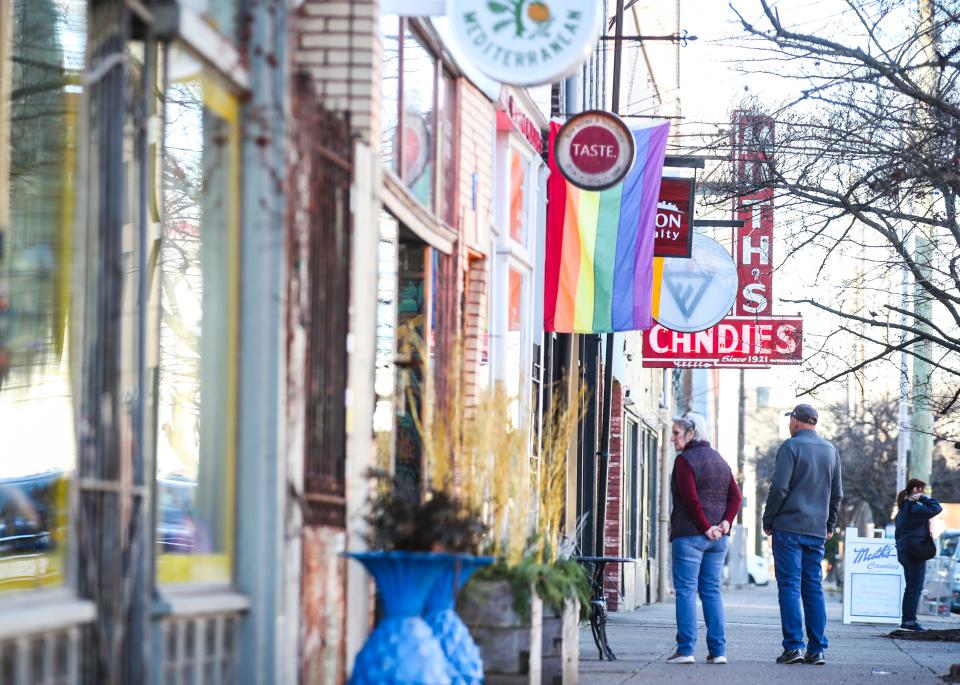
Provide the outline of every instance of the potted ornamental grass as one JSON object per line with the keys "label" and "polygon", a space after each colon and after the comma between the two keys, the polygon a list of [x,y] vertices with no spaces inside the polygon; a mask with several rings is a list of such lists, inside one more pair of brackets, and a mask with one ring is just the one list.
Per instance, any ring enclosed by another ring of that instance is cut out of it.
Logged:
{"label": "potted ornamental grass", "polygon": [[565,505],[567,452],[570,441],[574,438],[583,396],[568,404],[561,394],[555,394],[543,415],[539,474],[531,474],[529,452],[520,431],[493,429],[509,418],[504,398],[494,393],[479,412],[484,422],[490,424],[484,434],[490,436],[491,476],[487,481],[498,485],[489,492],[490,548],[497,562],[478,571],[458,598],[458,610],[478,643],[487,674],[496,674],[498,683],[576,683],[579,657],[579,618],[590,610],[591,582],[584,568],[572,557],[573,545],[563,537],[561,527]]}

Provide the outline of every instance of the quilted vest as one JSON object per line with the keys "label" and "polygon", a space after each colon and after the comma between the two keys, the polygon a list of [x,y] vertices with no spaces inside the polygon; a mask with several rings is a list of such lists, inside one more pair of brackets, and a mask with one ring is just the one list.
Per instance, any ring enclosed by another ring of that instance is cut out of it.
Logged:
{"label": "quilted vest", "polygon": [[[705,441],[691,441],[680,454],[689,464],[692,470],[701,507],[710,525],[718,523],[726,510],[727,496],[732,473],[731,468],[719,453]],[[671,516],[670,539],[701,534],[680,498],[674,473],[671,478],[671,487],[673,499]]]}

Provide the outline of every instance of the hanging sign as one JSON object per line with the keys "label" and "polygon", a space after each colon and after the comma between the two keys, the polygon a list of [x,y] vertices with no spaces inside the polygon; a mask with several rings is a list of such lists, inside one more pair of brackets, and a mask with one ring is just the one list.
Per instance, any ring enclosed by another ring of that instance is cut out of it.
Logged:
{"label": "hanging sign", "polygon": [[658,280],[655,269],[653,301],[653,318],[664,327],[681,332],[693,332],[702,331],[718,323],[729,311],[733,305],[738,289],[737,270],[729,252],[713,239],[697,233],[693,239],[692,255],[690,259],[663,259]]}
{"label": "hanging sign", "polygon": [[728,316],[709,329],[693,333],[679,332],[657,324],[643,333],[643,367],[654,368],[765,368],[775,365],[798,364],[802,358],[802,319],[798,317],[750,317]]}
{"label": "hanging sign", "polygon": [[773,196],[772,189],[766,189],[753,196],[738,198],[740,205],[736,213],[737,218],[743,220],[743,226],[735,229],[734,251],[741,287],[735,304],[735,315],[763,315],[772,313],[773,297]]}
{"label": "hanging sign", "polygon": [[695,180],[691,178],[663,178],[661,182],[657,209],[654,257],[690,258],[692,250]]}
{"label": "hanging sign", "polygon": [[558,131],[554,145],[554,153],[557,166],[564,177],[577,187],[587,190],[602,190],[615,185],[623,179],[633,166],[635,155],[634,136],[624,122],[612,113],[596,110],[579,113],[567,121]]}
{"label": "hanging sign", "polygon": [[843,623],[879,623],[896,624],[900,622],[904,582],[902,568],[898,561],[895,541],[881,536],[885,532],[879,529],[873,532],[880,537],[860,537],[857,528],[847,527],[845,531],[843,547]]}
{"label": "hanging sign", "polygon": [[476,68],[488,76],[503,83],[522,86],[544,85],[561,80],[575,71],[595,47],[602,30],[602,3],[579,0],[447,0],[447,15],[458,42],[457,46]]}

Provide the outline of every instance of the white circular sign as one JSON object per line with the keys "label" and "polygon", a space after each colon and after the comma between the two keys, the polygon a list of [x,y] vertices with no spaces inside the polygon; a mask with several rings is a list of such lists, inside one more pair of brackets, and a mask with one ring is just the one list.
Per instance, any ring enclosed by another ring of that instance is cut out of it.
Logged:
{"label": "white circular sign", "polygon": [[542,85],[560,80],[571,74],[589,55],[599,38],[602,28],[602,3],[590,0],[447,0],[447,14],[460,48],[477,68],[490,77],[504,83],[522,86]]}
{"label": "white circular sign", "polygon": [[708,329],[720,321],[729,312],[735,301],[738,289],[738,276],[735,263],[728,250],[712,239],[696,233],[693,239],[692,255],[690,259],[676,258],[667,258],[664,262],[660,292],[659,312],[656,319],[663,327],[680,332],[696,332]]}

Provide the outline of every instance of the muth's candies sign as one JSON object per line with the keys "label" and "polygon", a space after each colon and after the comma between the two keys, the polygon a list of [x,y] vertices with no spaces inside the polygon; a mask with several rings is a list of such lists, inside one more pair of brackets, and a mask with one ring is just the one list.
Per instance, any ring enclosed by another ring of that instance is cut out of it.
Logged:
{"label": "muth's candies sign", "polygon": [[885,544],[883,545],[862,546],[854,547],[852,563],[855,571],[860,570],[890,569],[895,571],[899,569],[896,548],[894,544]]}
{"label": "muth's candies sign", "polygon": [[[860,537],[856,528],[846,528],[844,538],[843,566],[844,576],[843,623],[899,623],[904,582],[901,567],[898,561],[895,541],[882,537]],[[883,531],[875,531],[875,534],[883,535]]]}
{"label": "muth's candies sign", "polygon": [[447,0],[447,13],[460,48],[475,66],[488,76],[503,83],[524,86],[552,83],[569,75],[587,58],[599,38],[602,24],[601,3],[578,0]]}

